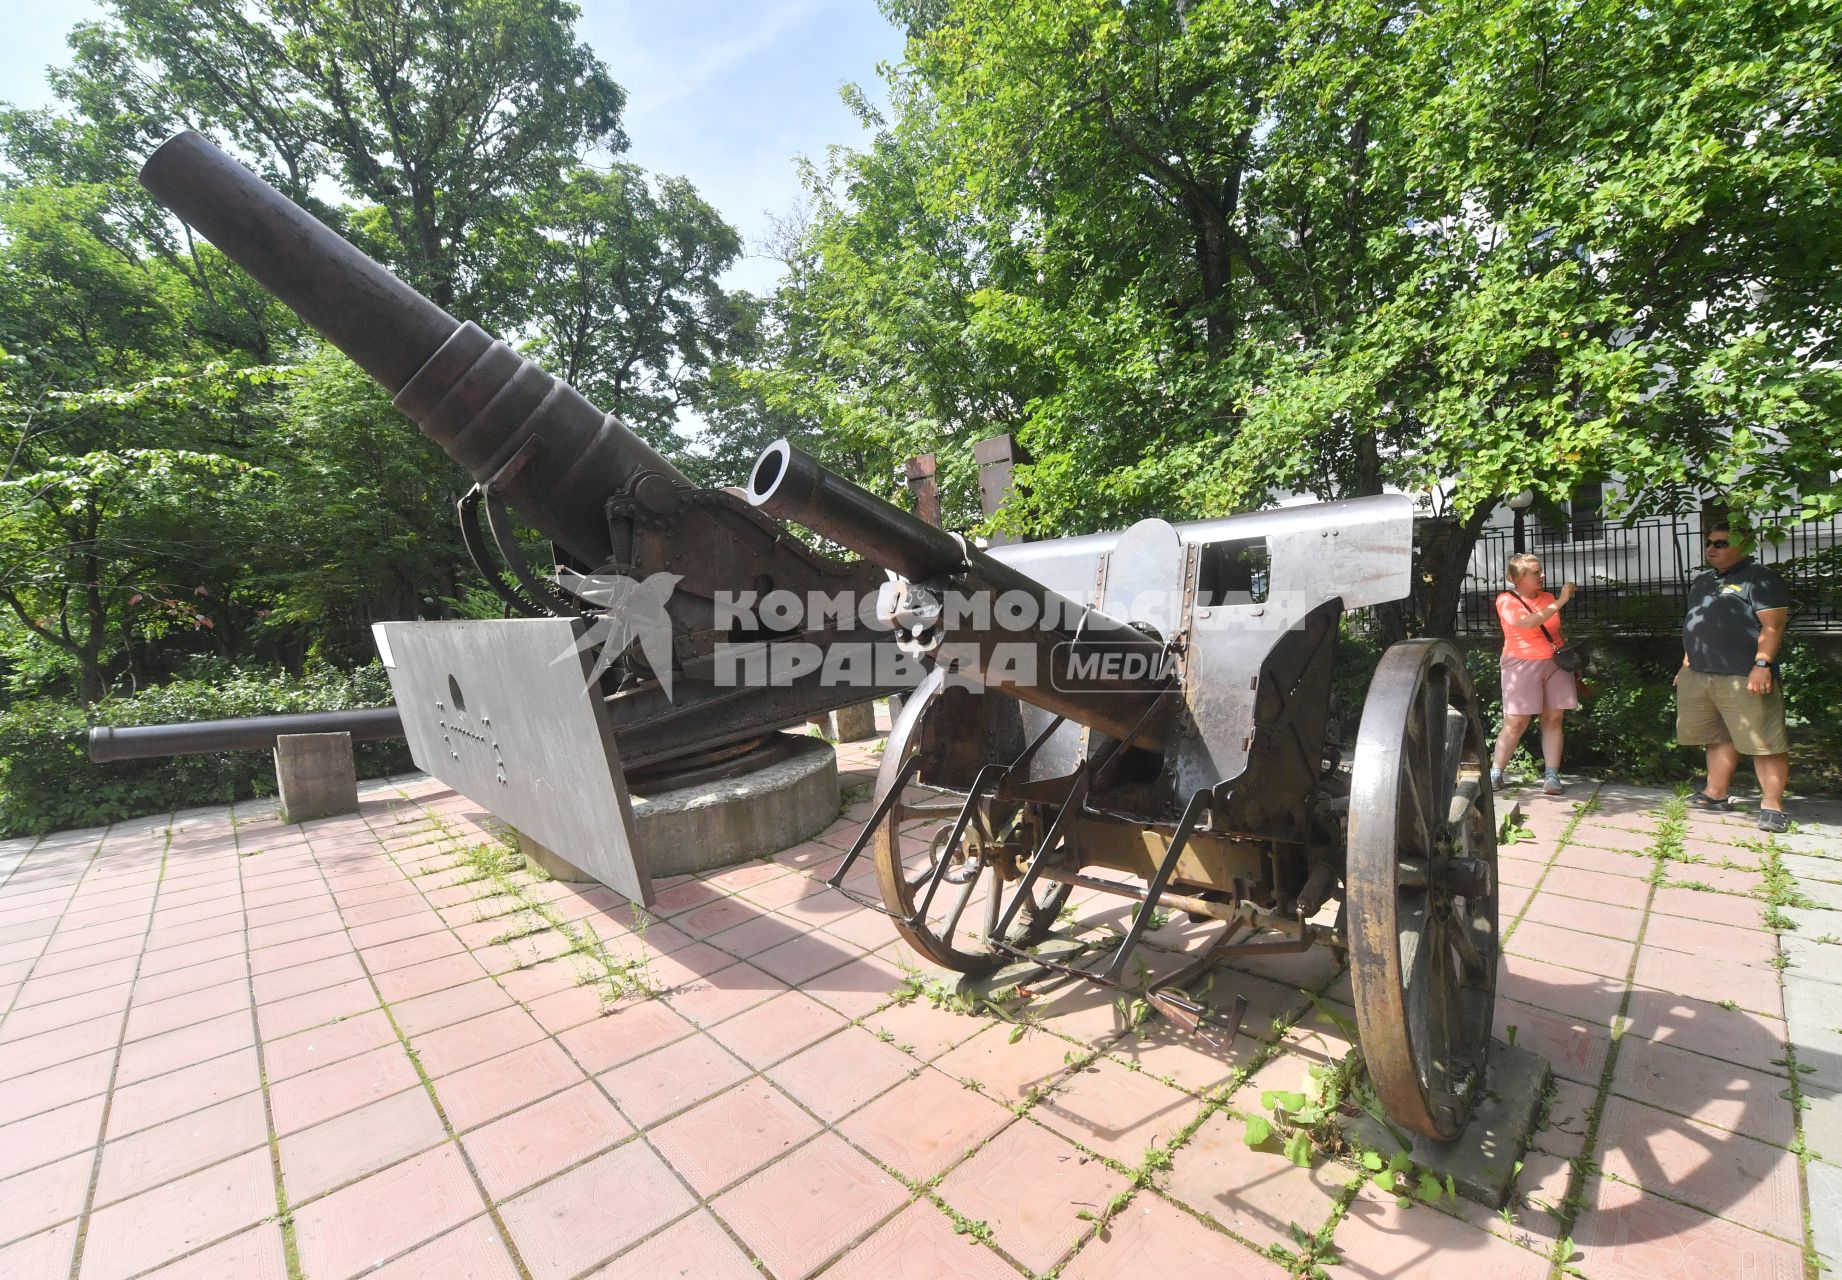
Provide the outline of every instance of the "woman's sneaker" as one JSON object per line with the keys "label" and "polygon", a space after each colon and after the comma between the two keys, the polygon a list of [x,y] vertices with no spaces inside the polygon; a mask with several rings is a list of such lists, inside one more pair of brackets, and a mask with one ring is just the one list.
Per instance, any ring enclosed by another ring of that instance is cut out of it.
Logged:
{"label": "woman's sneaker", "polygon": [[1705,791],[1697,791],[1690,796],[1687,801],[1688,807],[1698,810],[1718,812],[1730,811],[1733,807],[1731,797],[1715,798],[1707,795]]}
{"label": "woman's sneaker", "polygon": [[1548,770],[1544,772],[1543,785],[1544,794],[1553,795],[1563,794],[1565,786],[1557,770]]}

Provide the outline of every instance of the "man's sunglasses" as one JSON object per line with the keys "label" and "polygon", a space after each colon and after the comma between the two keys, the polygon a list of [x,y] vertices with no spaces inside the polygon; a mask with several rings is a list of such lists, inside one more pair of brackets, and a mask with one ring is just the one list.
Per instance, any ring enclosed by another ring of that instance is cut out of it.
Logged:
{"label": "man's sunglasses", "polygon": [[1730,541],[1723,539],[1710,539],[1705,544],[1708,549],[1727,549],[1730,545]]}

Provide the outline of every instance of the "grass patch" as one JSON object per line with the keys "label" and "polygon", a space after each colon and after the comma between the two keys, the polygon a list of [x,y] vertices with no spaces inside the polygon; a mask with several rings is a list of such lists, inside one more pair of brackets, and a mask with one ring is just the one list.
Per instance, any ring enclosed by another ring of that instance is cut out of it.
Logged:
{"label": "grass patch", "polygon": [[[588,921],[565,921],[550,903],[537,897],[520,877],[525,874],[525,859],[510,834],[497,840],[457,848],[458,861],[470,872],[453,883],[491,882],[496,889],[478,898],[508,897],[513,905],[482,919],[497,919],[528,912],[527,921],[492,939],[493,944],[505,944],[552,931],[564,940],[567,946],[554,959],[576,958],[588,963],[590,980],[599,987],[604,1014],[629,998],[654,998],[664,993],[650,974],[650,956],[643,939],[651,918],[639,908],[633,908],[633,936],[638,945],[628,955],[612,951]],[[457,845],[462,845],[458,836],[431,810],[429,819]]]}

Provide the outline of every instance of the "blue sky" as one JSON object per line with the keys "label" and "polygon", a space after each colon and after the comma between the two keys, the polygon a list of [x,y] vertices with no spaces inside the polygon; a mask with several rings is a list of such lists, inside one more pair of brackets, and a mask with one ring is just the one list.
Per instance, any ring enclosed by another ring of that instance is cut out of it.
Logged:
{"label": "blue sky", "polygon": [[[869,140],[839,100],[839,86],[855,81],[879,103],[885,100],[877,63],[899,59],[903,41],[870,0],[682,0],[670,6],[626,0],[578,0],[583,13],[576,29],[629,93],[626,126],[632,145],[625,158],[657,172],[685,175],[743,234],[752,249],[770,232],[773,217],[787,215],[801,200],[794,159],[802,154],[820,160],[829,144],[862,145]],[[65,34],[76,22],[100,15],[100,6],[85,0],[54,0],[49,4],[19,5],[8,19],[8,40],[0,44],[0,99],[19,105],[44,105],[50,100],[43,69],[66,60]],[[779,277],[780,264],[752,255],[727,276],[729,286],[765,290]]]}

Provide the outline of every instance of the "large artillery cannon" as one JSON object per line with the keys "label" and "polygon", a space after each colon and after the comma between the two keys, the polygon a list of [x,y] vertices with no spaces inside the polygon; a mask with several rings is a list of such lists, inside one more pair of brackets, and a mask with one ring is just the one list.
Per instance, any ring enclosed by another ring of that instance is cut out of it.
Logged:
{"label": "large artillery cannon", "polygon": [[[880,894],[865,901],[935,963],[974,974],[1018,958],[1115,986],[1156,914],[1167,908],[1223,923],[1221,940],[1198,960],[1329,945],[1348,952],[1363,1048],[1380,1100],[1396,1123],[1430,1138],[1454,1137],[1481,1093],[1498,965],[1496,833],[1479,712],[1457,649],[1439,640],[1393,646],[1377,667],[1348,759],[1325,742],[1340,614],[1407,595],[1411,566],[1411,501],[1397,496],[1280,509],[1178,526],[1150,519],[1122,532],[982,549],[884,502],[780,441],[759,457],[744,489],[698,489],[622,424],[476,326],[450,317],[194,133],[180,134],[152,156],[142,175],[149,189],[374,376],[476,482],[458,504],[470,548],[520,619],[379,625],[376,633],[414,756],[425,769],[628,895],[649,902],[647,869],[632,847],[625,770],[728,751],[791,721],[893,689],[912,690],[888,742],[869,823],[829,881],[842,891],[853,862],[874,858]],[[1034,953],[1073,888],[1110,892],[1137,904],[1123,937],[1089,962]],[[1218,1019],[1168,978],[1150,993],[1155,1006],[1195,1029]],[[555,565],[534,569],[512,538],[510,509],[553,541]],[[862,557],[846,562],[816,553],[779,522],[795,522]],[[799,615],[770,604],[825,601]]]}

